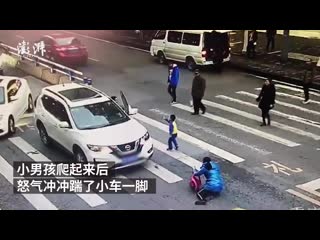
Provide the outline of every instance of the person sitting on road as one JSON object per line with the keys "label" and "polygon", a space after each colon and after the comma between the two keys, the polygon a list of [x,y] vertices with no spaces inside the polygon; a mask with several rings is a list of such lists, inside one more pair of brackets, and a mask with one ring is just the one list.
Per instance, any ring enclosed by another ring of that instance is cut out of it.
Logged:
{"label": "person sitting on road", "polygon": [[198,191],[197,196],[199,200],[194,203],[197,205],[205,205],[209,196],[216,197],[214,196],[219,196],[224,187],[224,182],[221,173],[219,165],[217,163],[213,162],[211,158],[207,157],[203,158],[203,165],[202,165],[200,170],[193,175],[199,177],[203,174],[206,178],[206,182],[202,188]]}

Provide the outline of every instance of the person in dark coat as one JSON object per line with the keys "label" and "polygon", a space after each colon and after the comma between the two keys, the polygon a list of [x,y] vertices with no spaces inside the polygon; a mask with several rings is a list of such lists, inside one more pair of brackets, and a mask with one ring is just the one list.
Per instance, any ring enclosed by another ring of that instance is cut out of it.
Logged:
{"label": "person in dark coat", "polygon": [[266,49],[267,53],[269,50],[270,44],[271,46],[271,51],[273,51],[275,47],[275,38],[277,31],[278,30],[268,30],[266,31],[267,43]]}
{"label": "person in dark coat", "polygon": [[172,64],[171,67],[169,66],[168,86],[168,92],[172,98],[171,104],[172,102],[172,104],[176,103],[176,89],[179,83],[179,69],[177,65],[178,64]]}
{"label": "person in dark coat", "polygon": [[[271,79],[267,79],[264,84],[258,97],[255,101],[259,102],[259,108],[261,109],[262,113],[262,117],[263,123],[260,125],[263,126],[270,125],[271,123],[269,112],[274,106],[275,102],[276,90],[274,84],[273,84]],[[268,122],[266,123],[266,117]]]}
{"label": "person in dark coat", "polygon": [[314,78],[315,72],[315,68],[312,62],[312,60],[309,60],[309,62],[307,62],[307,66],[304,74],[303,81],[303,87],[305,98],[305,100],[301,103],[305,104],[308,104],[310,102],[309,95],[309,89],[311,86]]}
{"label": "person in dark coat", "polygon": [[200,74],[199,69],[195,70],[195,76],[193,80],[192,86],[192,90],[191,92],[193,101],[194,111],[192,114],[193,115],[199,115],[199,109],[201,109],[203,114],[206,112],[206,108],[201,102],[205,92],[206,86],[206,81]]}
{"label": "person in dark coat", "polygon": [[247,54],[248,58],[254,58],[256,53],[255,50],[255,49],[257,42],[258,38],[258,34],[256,30],[254,30],[249,33],[247,49]]}

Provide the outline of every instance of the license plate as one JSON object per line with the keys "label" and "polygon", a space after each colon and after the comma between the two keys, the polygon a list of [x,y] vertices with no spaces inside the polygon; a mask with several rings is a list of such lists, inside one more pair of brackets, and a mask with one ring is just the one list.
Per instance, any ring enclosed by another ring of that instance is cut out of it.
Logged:
{"label": "license plate", "polygon": [[123,163],[125,164],[133,162],[137,160],[138,159],[137,156],[131,156],[129,157],[124,157],[122,160]]}

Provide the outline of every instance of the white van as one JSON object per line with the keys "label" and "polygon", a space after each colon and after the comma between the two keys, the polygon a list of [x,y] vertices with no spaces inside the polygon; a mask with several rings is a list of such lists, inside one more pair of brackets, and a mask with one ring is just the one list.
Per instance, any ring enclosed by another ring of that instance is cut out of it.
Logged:
{"label": "white van", "polygon": [[159,62],[163,63],[167,60],[171,60],[181,62],[185,62],[188,69],[193,71],[197,65],[213,65],[219,63],[230,61],[230,54],[229,33],[233,30],[159,30],[152,41],[150,51],[151,55],[158,58]]}

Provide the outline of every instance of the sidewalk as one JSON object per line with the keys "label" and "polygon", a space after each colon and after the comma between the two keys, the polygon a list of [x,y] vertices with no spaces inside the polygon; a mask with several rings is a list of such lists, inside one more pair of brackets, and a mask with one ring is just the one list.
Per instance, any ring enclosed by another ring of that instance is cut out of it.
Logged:
{"label": "sidewalk", "polygon": [[[266,52],[266,45],[267,41],[264,33],[259,32],[256,50],[257,54],[256,59],[248,59],[245,54],[242,54],[243,42],[243,31],[237,31],[236,34],[231,35],[232,55],[231,66],[263,77],[271,77],[275,79],[300,85],[303,78],[306,63],[303,61],[289,58],[286,63],[281,63],[281,50],[283,46],[283,35],[276,35],[275,48],[273,52],[269,53]],[[304,56],[306,60],[310,55],[316,57],[320,56],[320,39],[316,39],[297,37],[290,37],[290,47],[289,51],[291,56],[297,55]],[[320,82],[315,80],[313,88],[320,89]],[[315,75],[320,76],[319,68]]]}

